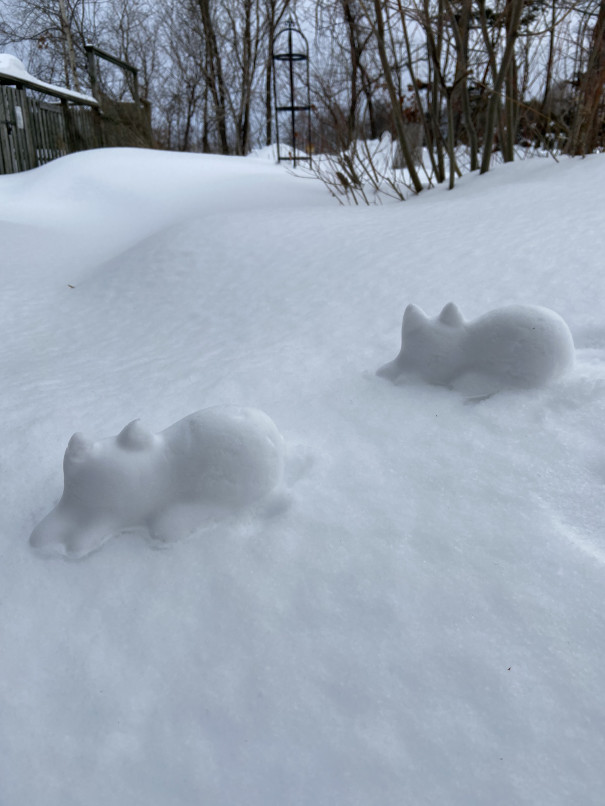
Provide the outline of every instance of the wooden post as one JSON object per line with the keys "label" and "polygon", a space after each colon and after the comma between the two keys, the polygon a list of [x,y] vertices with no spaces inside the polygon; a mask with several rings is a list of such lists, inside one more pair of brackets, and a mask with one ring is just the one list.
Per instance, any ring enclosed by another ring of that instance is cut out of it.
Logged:
{"label": "wooden post", "polygon": [[70,109],[66,99],[62,97],[61,102],[66,139],[66,144],[68,153],[72,153],[78,150],[78,139]]}
{"label": "wooden post", "polygon": [[21,111],[22,123],[23,155],[25,164],[23,166],[24,170],[37,167],[38,163],[34,142],[32,128],[32,123],[30,117],[25,90],[22,85],[17,84],[15,98]]}
{"label": "wooden post", "polygon": [[85,47],[87,54],[88,66],[88,70],[91,83],[91,90],[93,95],[97,101],[100,101],[98,86],[98,81],[94,48],[90,45],[86,45]]}
{"label": "wooden post", "polygon": [[11,135],[12,125],[8,112],[9,108],[8,89],[4,85],[0,84],[0,172],[8,174],[13,173],[16,169]]}

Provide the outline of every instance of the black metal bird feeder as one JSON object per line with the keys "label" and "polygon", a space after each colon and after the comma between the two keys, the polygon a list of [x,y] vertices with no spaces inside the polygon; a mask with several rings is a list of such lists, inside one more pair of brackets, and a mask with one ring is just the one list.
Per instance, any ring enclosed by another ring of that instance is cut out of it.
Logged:
{"label": "black metal bird feeder", "polygon": [[[278,163],[284,160],[292,161],[295,168],[298,161],[312,161],[311,116],[308,41],[300,29],[296,27],[292,17],[285,22],[285,27],[278,31],[274,37],[272,51],[277,150]],[[280,131],[280,120],[288,134],[282,139]]]}

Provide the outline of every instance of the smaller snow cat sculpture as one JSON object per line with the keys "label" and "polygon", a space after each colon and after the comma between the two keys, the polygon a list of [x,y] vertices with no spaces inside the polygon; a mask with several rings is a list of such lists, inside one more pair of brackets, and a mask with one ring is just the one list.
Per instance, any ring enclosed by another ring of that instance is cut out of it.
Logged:
{"label": "smaller snow cat sculpture", "polygon": [[447,303],[437,318],[430,318],[417,306],[408,304],[403,317],[401,350],[396,358],[379,369],[377,374],[398,383],[410,376],[419,378],[429,383],[451,387],[473,396],[488,396],[502,389],[521,389],[541,386],[557,378],[574,363],[574,343],[568,327],[561,317],[550,309],[536,306],[511,305],[491,311],[473,321],[466,322],[455,303]]}
{"label": "smaller snow cat sculpture", "polygon": [[162,541],[176,540],[195,530],[210,513],[236,510],[267,497],[282,482],[284,463],[284,442],[274,423],[267,415],[256,409],[227,406],[206,409],[189,415],[158,434],[150,433],[137,419],[127,425],[118,436],[91,442],[78,432],[71,437],[64,456],[64,491],[61,500],[33,531],[29,544],[45,553],[57,553],[72,558],[79,558],[97,549],[112,536],[131,527],[146,527],[152,538]]}

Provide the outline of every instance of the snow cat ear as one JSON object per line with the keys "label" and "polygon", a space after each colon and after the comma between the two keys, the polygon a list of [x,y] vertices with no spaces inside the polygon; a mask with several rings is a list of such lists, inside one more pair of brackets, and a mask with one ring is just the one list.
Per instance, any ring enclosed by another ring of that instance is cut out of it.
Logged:
{"label": "snow cat ear", "polygon": [[420,308],[413,304],[409,304],[404,311],[402,326],[402,333],[403,337],[412,333],[420,328],[427,320],[425,313]]}
{"label": "snow cat ear", "polygon": [[117,441],[120,446],[127,450],[142,450],[149,447],[153,444],[153,435],[148,429],[144,427],[138,418],[126,425],[117,437]]}
{"label": "snow cat ear", "polygon": [[91,450],[93,445],[92,441],[88,439],[80,432],[75,432],[69,440],[65,455],[64,462],[67,464],[80,462],[80,461],[84,460]]}
{"label": "snow cat ear", "polygon": [[450,327],[461,327],[464,323],[464,319],[459,308],[452,301],[444,306],[438,318],[438,321]]}

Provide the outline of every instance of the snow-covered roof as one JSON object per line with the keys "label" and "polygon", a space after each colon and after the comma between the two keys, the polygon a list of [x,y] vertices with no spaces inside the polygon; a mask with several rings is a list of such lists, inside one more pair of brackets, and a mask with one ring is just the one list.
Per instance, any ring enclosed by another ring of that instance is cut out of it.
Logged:
{"label": "snow-covered roof", "polygon": [[71,101],[77,104],[84,104],[98,107],[98,102],[94,97],[41,81],[30,74],[20,60],[11,54],[0,53],[0,83],[17,83],[46,94]]}

